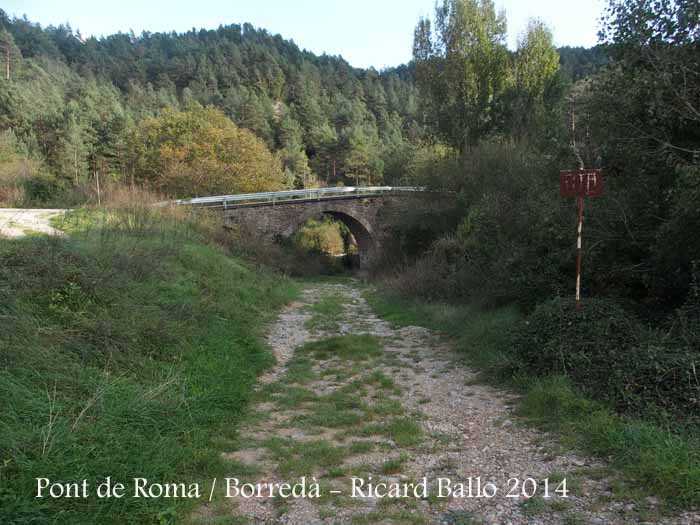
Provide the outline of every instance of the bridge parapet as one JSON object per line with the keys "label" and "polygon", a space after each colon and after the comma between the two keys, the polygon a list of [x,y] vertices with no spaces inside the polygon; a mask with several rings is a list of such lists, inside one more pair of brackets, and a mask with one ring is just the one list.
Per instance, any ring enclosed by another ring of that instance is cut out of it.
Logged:
{"label": "bridge parapet", "polygon": [[237,206],[256,205],[273,205],[277,203],[289,202],[326,200],[342,198],[358,198],[406,193],[424,192],[426,188],[403,186],[378,186],[362,187],[351,186],[347,187],[318,188],[241,194],[198,197],[187,199],[181,199],[159,203],[163,205],[190,205],[194,207],[203,207],[229,209]]}

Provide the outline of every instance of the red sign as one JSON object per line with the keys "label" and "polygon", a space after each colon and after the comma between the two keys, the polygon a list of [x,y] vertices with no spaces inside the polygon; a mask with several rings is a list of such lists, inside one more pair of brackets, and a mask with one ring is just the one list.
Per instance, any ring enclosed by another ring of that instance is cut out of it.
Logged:
{"label": "red sign", "polygon": [[575,197],[579,196],[592,197],[599,197],[602,193],[602,188],[603,184],[602,173],[600,169],[586,169],[582,170],[572,170],[560,171],[560,193],[562,197]]}

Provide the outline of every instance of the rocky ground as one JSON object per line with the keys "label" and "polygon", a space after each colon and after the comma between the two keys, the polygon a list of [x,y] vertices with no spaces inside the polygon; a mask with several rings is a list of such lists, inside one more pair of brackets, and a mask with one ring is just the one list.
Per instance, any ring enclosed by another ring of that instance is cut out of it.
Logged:
{"label": "rocky ground", "polygon": [[[294,498],[270,497],[217,497],[193,516],[198,522],[311,524],[318,523],[555,524],[700,523],[698,515],[661,516],[654,498],[626,500],[614,473],[599,461],[559,449],[551,437],[523,425],[512,412],[513,395],[476,382],[475,373],[460,364],[448,343],[421,327],[395,328],[374,315],[358,288],[344,284],[323,284],[307,287],[300,301],[288,306],[268,332],[268,341],[278,360],[277,366],[261,379],[254,407],[235,448],[225,453],[233,477],[267,492],[271,483],[296,483],[304,476],[308,487],[318,481],[320,497]],[[368,482],[408,489],[408,497],[353,497],[352,480]],[[464,485],[464,497],[447,497],[446,479],[453,490]],[[427,494],[421,493],[424,478]],[[467,487],[472,478],[471,498]],[[415,498],[412,487],[419,487]]]}

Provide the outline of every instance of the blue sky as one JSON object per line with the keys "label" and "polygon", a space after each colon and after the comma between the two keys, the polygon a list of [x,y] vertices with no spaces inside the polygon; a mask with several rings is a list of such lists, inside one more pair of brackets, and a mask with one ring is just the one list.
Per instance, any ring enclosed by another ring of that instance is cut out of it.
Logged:
{"label": "blue sky", "polygon": [[[215,28],[222,24],[247,22],[294,40],[299,46],[318,54],[342,55],[353,66],[382,68],[407,62],[411,57],[413,30],[419,17],[433,14],[435,0],[164,0],[104,2],[96,0],[4,0],[2,7],[8,14],[20,16],[26,14],[30,20],[46,25],[69,22],[73,29],[79,29],[85,35],[99,36],[133,29],[137,34],[143,31],[183,31],[193,28]],[[494,0],[498,9],[504,8],[508,19],[509,46],[514,47],[516,39],[530,17],[537,17],[545,21],[553,30],[556,45],[595,46],[599,18],[605,5],[603,0]]]}

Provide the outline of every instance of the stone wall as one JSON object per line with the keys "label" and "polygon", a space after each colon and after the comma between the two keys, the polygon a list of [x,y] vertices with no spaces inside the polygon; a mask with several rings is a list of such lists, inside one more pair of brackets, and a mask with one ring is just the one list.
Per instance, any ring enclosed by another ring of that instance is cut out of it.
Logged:
{"label": "stone wall", "polygon": [[357,242],[362,266],[368,265],[381,251],[385,238],[388,233],[385,227],[387,214],[396,208],[396,202],[400,197],[389,195],[330,198],[320,200],[304,200],[275,203],[256,203],[223,210],[227,223],[237,224],[249,231],[257,233],[263,242],[271,242],[279,237],[288,238],[308,219],[323,214],[328,214],[347,225]]}

